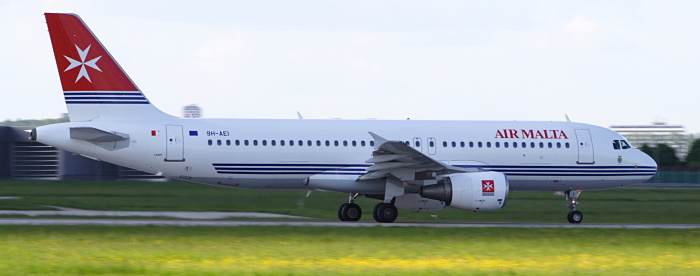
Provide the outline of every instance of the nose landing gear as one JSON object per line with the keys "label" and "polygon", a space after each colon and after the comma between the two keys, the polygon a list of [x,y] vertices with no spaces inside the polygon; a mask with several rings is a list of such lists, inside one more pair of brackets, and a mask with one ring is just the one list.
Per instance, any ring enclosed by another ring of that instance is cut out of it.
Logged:
{"label": "nose landing gear", "polygon": [[581,192],[580,190],[576,190],[572,191],[567,191],[565,192],[567,203],[568,201],[567,207],[569,207],[571,211],[568,213],[567,218],[570,223],[580,223],[582,222],[583,216],[581,212],[576,210],[576,206],[580,203],[577,200],[577,199]]}

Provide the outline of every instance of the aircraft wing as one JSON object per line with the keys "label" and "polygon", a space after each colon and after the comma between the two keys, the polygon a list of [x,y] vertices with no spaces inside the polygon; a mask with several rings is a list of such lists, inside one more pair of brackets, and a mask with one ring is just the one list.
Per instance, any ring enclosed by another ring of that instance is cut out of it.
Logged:
{"label": "aircraft wing", "polygon": [[367,169],[367,173],[359,178],[359,180],[366,180],[377,179],[392,176],[404,181],[434,179],[436,176],[450,173],[463,172],[469,172],[470,170],[449,165],[439,161],[435,160],[401,141],[393,141],[387,140],[374,133],[368,132],[374,138],[375,144],[375,149],[372,154],[373,157],[364,162],[374,164]]}

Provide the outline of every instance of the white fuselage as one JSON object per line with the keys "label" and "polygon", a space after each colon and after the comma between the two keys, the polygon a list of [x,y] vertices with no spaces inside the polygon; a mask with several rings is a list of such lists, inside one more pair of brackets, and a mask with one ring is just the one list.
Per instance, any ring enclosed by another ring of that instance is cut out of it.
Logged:
{"label": "white fuselage", "polygon": [[[613,148],[613,141],[625,140],[620,134],[605,128],[586,124],[566,122],[473,121],[443,121],[325,120],[211,119],[189,119],[171,118],[167,120],[78,122],[52,125],[37,128],[37,141],[76,153],[124,166],[172,178],[207,184],[252,189],[311,189],[307,186],[309,177],[323,175],[338,183],[337,190],[326,186],[325,190],[369,193],[373,189],[352,190],[357,180],[371,164],[364,162],[372,157],[374,138],[367,132],[373,132],[389,140],[405,141],[417,150],[434,159],[453,166],[506,173],[512,191],[542,191],[606,189],[639,183],[652,177],[656,170],[656,163],[645,154],[633,148]],[[128,147],[111,151],[82,140],[70,139],[69,131],[70,127],[88,127],[128,134]],[[384,185],[378,185],[377,190],[384,190]]]}

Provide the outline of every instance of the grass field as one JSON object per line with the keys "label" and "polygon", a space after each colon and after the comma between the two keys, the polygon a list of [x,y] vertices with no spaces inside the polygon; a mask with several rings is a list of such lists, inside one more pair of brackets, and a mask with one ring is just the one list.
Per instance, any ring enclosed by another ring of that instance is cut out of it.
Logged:
{"label": "grass field", "polygon": [[[251,227],[113,227],[91,226],[0,226],[0,275],[359,275],[560,275],[696,275],[700,268],[700,230],[558,229],[508,229],[502,228],[465,229],[399,228]],[[0,197],[20,197],[0,200],[0,209],[11,210],[51,209],[48,205],[97,210],[255,211],[304,216],[319,220],[336,220],[337,206],[346,199],[344,194],[315,192],[307,199],[304,191],[254,191],[229,189],[179,182],[154,183],[144,182],[0,181]],[[700,223],[700,190],[619,189],[584,193],[580,199],[586,222],[633,223]],[[523,193],[510,193],[508,205],[500,211],[476,213],[449,208],[439,212],[400,212],[399,221],[564,222],[567,210],[563,197],[548,193]],[[376,201],[362,198],[357,201],[365,209],[363,221],[371,221],[371,210]]]}
{"label": "grass field", "polygon": [[696,275],[700,268],[700,230],[614,230],[584,229],[501,229],[351,228],[282,227],[109,227],[87,226],[74,227],[2,226],[0,230],[0,275],[271,275],[407,275],[614,275]]}
{"label": "grass field", "polygon": [[[310,217],[319,220],[337,220],[337,208],[346,198],[346,194],[336,193],[315,192],[307,199],[305,191],[265,191],[230,189],[183,182],[139,182],[117,181],[113,182],[59,181],[7,181],[0,181],[0,196],[15,196],[21,199],[0,200],[0,210],[49,210],[48,205],[94,210],[141,210],[226,211],[266,212]],[[700,189],[673,190],[669,189],[616,189],[612,190],[584,192],[579,199],[579,209],[585,214],[584,223],[663,223],[700,224]],[[506,206],[502,210],[478,213],[449,208],[436,212],[415,212],[400,210],[398,222],[444,221],[449,222],[566,222],[565,216],[568,211],[563,196],[557,196],[550,192],[511,192]],[[371,210],[378,201],[359,197],[357,201],[364,209],[363,221],[372,221]]]}

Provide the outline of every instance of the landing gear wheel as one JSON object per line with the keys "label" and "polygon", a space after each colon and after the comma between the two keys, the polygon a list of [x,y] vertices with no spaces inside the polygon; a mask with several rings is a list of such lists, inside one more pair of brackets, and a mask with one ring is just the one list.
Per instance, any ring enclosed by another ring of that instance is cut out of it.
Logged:
{"label": "landing gear wheel", "polygon": [[581,212],[575,210],[568,213],[567,218],[570,223],[581,223],[583,218],[583,216]]}
{"label": "landing gear wheel", "polygon": [[361,218],[362,214],[362,210],[361,210],[360,206],[354,203],[345,203],[340,206],[340,207],[338,211],[338,216],[341,221],[357,221]]}
{"label": "landing gear wheel", "polygon": [[373,211],[373,215],[374,219],[378,222],[390,223],[395,221],[398,216],[398,210],[393,204],[389,203],[380,203],[375,206]]}
{"label": "landing gear wheel", "polygon": [[568,201],[567,207],[569,207],[571,211],[568,213],[567,218],[570,223],[581,223],[583,218],[583,216],[581,212],[576,210],[576,206],[580,203],[577,200],[577,199],[581,192],[580,190],[570,190],[565,192],[567,203]]}

